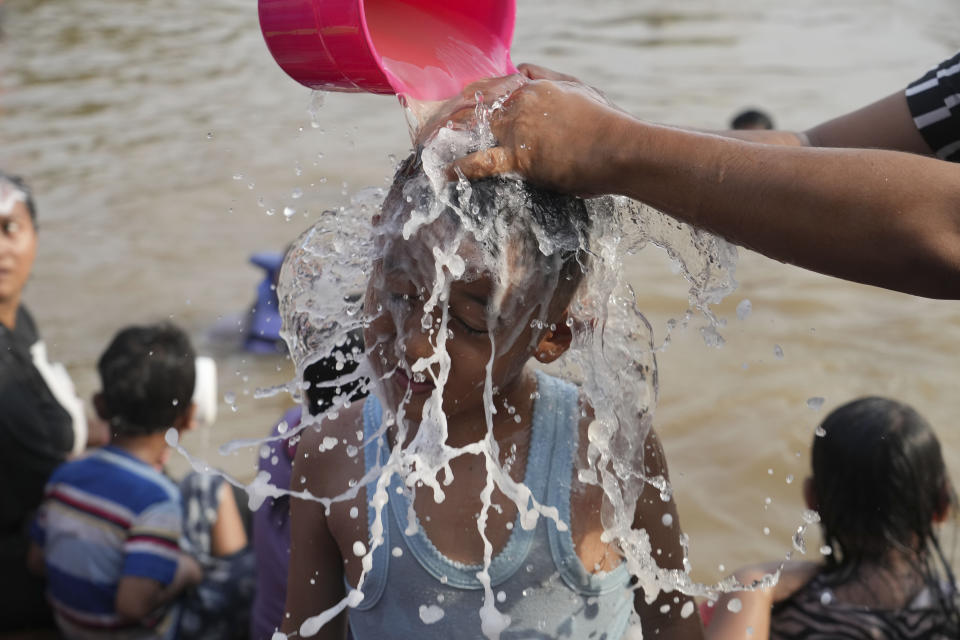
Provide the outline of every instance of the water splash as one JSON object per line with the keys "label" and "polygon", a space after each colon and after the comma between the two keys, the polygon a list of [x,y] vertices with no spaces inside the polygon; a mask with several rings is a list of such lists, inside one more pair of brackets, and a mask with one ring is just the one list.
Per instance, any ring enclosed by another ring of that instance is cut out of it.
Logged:
{"label": "water splash", "polygon": [[[441,128],[421,154],[424,184],[408,186],[385,207],[381,188],[357,192],[346,209],[328,212],[295,242],[282,267],[278,291],[284,320],[283,332],[300,377],[307,366],[345,343],[350,332],[365,329],[373,338],[364,354],[351,355],[361,366],[331,384],[369,380],[387,415],[378,437],[388,436],[387,459],[340,496],[319,497],[275,488],[276,492],[331,503],[354,498],[364,486],[373,512],[367,540],[353,546],[363,565],[358,583],[338,605],[303,622],[299,634],[308,637],[346,608],[358,604],[377,549],[384,544],[383,509],[389,501],[391,478],[399,477],[410,505],[408,534],[420,527],[414,508],[418,489],[442,504],[454,477],[450,463],[463,455],[480,457],[484,479],[476,530],[484,548],[478,579],[485,593],[479,614],[483,634],[495,639],[510,625],[509,600],[503,592],[494,593],[489,571],[495,550],[488,531],[495,493],[514,503],[522,528],[532,528],[542,516],[561,532],[569,527],[555,508],[537,503],[530,489],[510,475],[509,466],[502,463],[498,429],[511,420],[510,403],[501,411],[503,389],[494,384],[496,356],[515,347],[519,338],[557,329],[548,318],[553,293],[561,283],[557,268],[546,281],[537,281],[544,260],[557,254],[557,248],[582,250],[589,267],[585,281],[572,300],[565,325],[572,333],[571,349],[553,369],[579,384],[592,412],[585,445],[587,465],[576,472],[575,481],[602,491],[602,540],[617,551],[649,600],[662,590],[709,596],[722,589],[753,588],[729,583],[698,585],[690,579],[687,559],[682,570],[659,567],[647,531],[633,528],[637,502],[645,488],[653,487],[666,502],[673,492],[667,479],[644,472],[658,388],[653,329],[638,308],[636,293],[623,278],[623,260],[650,244],[665,250],[688,282],[690,309],[681,327],[697,314],[707,320],[701,331],[707,344],[720,346],[722,321],[709,308],[734,289],[735,248],[714,236],[679,223],[650,208],[624,198],[606,197],[588,202],[592,232],[573,238],[576,247],[559,247],[572,239],[555,237],[536,224],[529,227],[534,246],[520,253],[511,248],[513,230],[498,220],[478,217],[471,184],[463,180],[452,189],[446,184],[445,167],[456,154],[491,143],[483,112],[478,130],[466,132]],[[453,284],[483,273],[493,275],[485,320],[491,326],[511,317],[512,328],[489,332],[489,357],[483,371],[482,399],[485,433],[475,440],[451,446],[450,405],[443,400],[451,374],[450,339],[466,330],[450,315]],[[419,286],[398,295],[362,300],[362,291],[391,291],[382,269],[388,261]],[[419,408],[411,405],[413,384],[431,389]],[[426,338],[430,346],[424,353],[406,354],[407,344]],[[509,182],[496,194],[515,207]],[[382,336],[373,325],[386,315],[392,324]],[[400,395],[390,389],[399,375],[409,389]],[[323,418],[299,428],[323,428]],[[530,292],[517,302],[514,289]],[[286,386],[299,399],[298,384]],[[397,204],[405,215],[390,217]],[[433,620],[437,611],[423,608]]]}

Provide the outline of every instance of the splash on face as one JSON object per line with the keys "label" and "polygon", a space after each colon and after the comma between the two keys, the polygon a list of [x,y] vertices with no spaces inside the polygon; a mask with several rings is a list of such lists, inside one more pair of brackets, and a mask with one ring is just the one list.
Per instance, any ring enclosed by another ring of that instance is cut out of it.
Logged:
{"label": "splash on face", "polygon": [[447,206],[434,207],[428,196],[429,186],[416,173],[403,179],[403,169],[374,227],[377,255],[366,291],[365,310],[368,319],[365,336],[374,372],[383,382],[383,390],[391,407],[404,406],[404,415],[417,420],[427,399],[441,386],[443,409],[448,419],[467,410],[483,416],[483,391],[489,365],[492,385],[498,395],[509,395],[526,363],[535,351],[548,327],[564,322],[564,313],[578,285],[581,273],[579,264],[568,264],[586,239],[576,233],[575,247],[569,245],[573,236],[559,239],[527,212],[527,191],[511,183],[475,188],[464,196],[462,189]]}

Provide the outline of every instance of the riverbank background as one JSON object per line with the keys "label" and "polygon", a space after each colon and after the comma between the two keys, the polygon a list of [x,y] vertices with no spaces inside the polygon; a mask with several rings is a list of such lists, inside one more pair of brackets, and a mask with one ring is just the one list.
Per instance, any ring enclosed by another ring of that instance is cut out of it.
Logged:
{"label": "riverbank background", "polygon": [[[402,111],[393,97],[328,93],[311,126],[311,92],[283,75],[262,44],[253,0],[136,0],[8,0],[0,5],[0,167],[28,177],[36,193],[41,227],[39,256],[26,296],[54,358],[66,363],[83,397],[96,390],[95,359],[120,326],[169,318],[188,329],[202,352],[217,358],[221,401],[216,425],[185,437],[187,447],[209,463],[249,480],[254,473],[255,448],[221,457],[216,448],[228,440],[263,436],[291,402],[284,395],[255,400],[255,389],[287,382],[294,376],[288,360],[241,353],[238,328],[262,275],[246,261],[254,251],[282,249],[323,211],[345,204],[360,187],[383,185],[410,146]],[[668,454],[683,526],[690,536],[695,579],[711,582],[742,563],[783,556],[799,523],[813,427],[830,409],[857,396],[880,393],[911,403],[935,425],[953,474],[960,477],[960,427],[956,420],[960,303],[924,300],[808,273],[741,250],[735,291],[716,309],[727,321],[722,349],[705,347],[693,321],[660,356],[660,400],[655,419]],[[898,90],[960,46],[960,12],[950,0],[926,0],[921,11],[908,0],[683,0],[599,0],[588,7],[572,0],[519,0],[513,59],[551,66],[597,85],[625,109],[648,120],[719,129],[742,107],[762,106],[782,128],[801,129]],[[659,342],[670,318],[681,318],[687,307],[687,286],[660,250],[650,247],[630,265],[630,279]],[[754,311],[741,321],[734,308],[748,298]],[[808,558],[818,559],[816,536],[808,536]],[[821,409],[808,407],[809,398],[824,398]],[[281,213],[286,205],[298,210],[289,220]],[[235,412],[222,398],[236,394]]]}

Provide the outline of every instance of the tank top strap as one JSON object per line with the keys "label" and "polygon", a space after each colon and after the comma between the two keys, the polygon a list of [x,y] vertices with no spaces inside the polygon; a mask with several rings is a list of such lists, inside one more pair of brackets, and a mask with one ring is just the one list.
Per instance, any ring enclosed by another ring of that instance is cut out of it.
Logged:
{"label": "tank top strap", "polygon": [[[390,528],[387,521],[389,517],[389,508],[383,508],[381,516],[384,522],[382,543],[374,549],[372,567],[365,577],[361,591],[365,594],[363,600],[354,608],[361,611],[373,608],[379,602],[387,583],[387,573],[389,562],[388,550],[390,549]],[[385,462],[383,454],[386,450],[386,443],[380,430],[383,419],[383,411],[380,402],[373,394],[364,399],[363,415],[364,443],[363,447],[365,474],[369,478],[369,474]],[[373,502],[371,492],[376,488],[376,478],[365,486],[367,509],[367,531],[368,543],[372,545],[373,540],[369,540],[377,514]]]}
{"label": "tank top strap", "polygon": [[578,386],[566,381],[541,374],[539,387],[550,389],[556,407],[551,413],[554,447],[549,468],[547,503],[557,508],[561,520],[568,525],[562,532],[552,525],[547,527],[551,553],[565,583],[576,592],[589,595],[598,595],[622,589],[628,574],[625,562],[609,572],[595,574],[586,569],[576,552],[571,530],[571,505],[570,500],[575,457],[579,449],[579,429],[581,410]]}

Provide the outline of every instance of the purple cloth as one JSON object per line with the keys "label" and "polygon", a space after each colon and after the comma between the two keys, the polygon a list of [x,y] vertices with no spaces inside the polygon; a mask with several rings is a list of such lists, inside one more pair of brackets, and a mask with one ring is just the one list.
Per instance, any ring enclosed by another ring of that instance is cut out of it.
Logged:
{"label": "purple cloth", "polygon": [[[253,513],[253,542],[257,571],[256,589],[251,616],[251,640],[269,640],[282,621],[285,604],[290,543],[289,498],[285,496],[277,499],[269,498]],[[288,488],[290,484],[294,447],[289,446],[287,439],[269,443],[270,451],[268,456],[259,458],[258,470],[270,473],[270,484],[280,488]],[[299,425],[301,418],[301,407],[295,407],[285,414],[281,423],[286,423],[288,431]],[[272,431],[273,436],[280,435],[279,424]]]}

